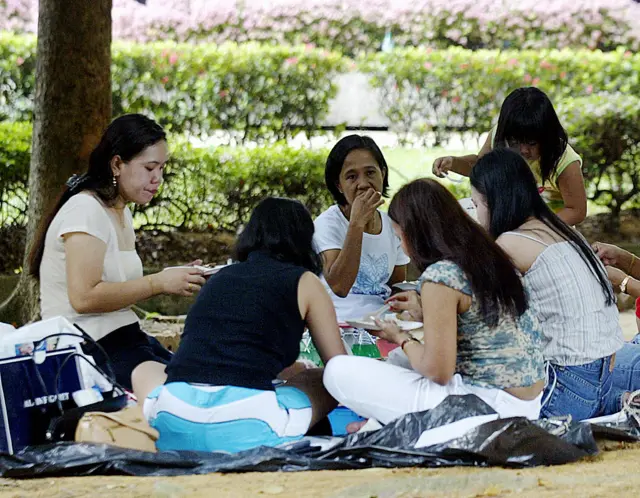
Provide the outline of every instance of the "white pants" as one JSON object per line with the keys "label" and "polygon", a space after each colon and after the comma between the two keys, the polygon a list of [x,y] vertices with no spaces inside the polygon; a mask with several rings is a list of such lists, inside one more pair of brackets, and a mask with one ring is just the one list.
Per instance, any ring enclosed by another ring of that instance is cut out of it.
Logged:
{"label": "white pants", "polygon": [[323,381],[327,390],[338,402],[366,418],[373,418],[385,424],[408,413],[418,412],[434,408],[449,395],[474,394],[494,409],[501,418],[516,417],[526,417],[534,420],[539,417],[542,393],[533,400],[527,401],[519,399],[500,389],[479,387],[464,383],[460,375],[456,373],[447,385],[443,386],[429,380],[416,371],[369,358],[353,356],[336,356],[329,361],[325,368]]}

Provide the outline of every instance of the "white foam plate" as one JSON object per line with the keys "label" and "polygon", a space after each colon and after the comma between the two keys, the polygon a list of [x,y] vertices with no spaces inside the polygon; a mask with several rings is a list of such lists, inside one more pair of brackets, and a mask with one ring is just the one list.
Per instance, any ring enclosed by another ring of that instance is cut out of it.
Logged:
{"label": "white foam plate", "polygon": [[[358,328],[369,330],[380,330],[376,323],[369,319],[360,319],[358,320],[347,320],[347,323],[353,327]],[[400,320],[393,318],[388,320],[394,321],[398,325],[401,330],[405,331],[409,331],[419,329],[423,327],[423,323],[421,322]]]}
{"label": "white foam plate", "polygon": [[213,267],[209,266],[189,266],[183,265],[185,266],[178,266],[168,267],[163,270],[178,268],[195,268],[201,270],[204,276],[208,276],[216,273],[227,265],[217,265]]}
{"label": "white foam plate", "polygon": [[418,283],[419,282],[415,281],[413,282],[402,282],[394,284],[393,285],[392,287],[401,291],[416,291]]}

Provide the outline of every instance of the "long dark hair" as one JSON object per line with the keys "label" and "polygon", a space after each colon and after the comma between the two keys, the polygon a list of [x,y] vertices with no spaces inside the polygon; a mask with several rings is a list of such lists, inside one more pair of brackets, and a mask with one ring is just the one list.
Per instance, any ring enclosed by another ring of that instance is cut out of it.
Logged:
{"label": "long dark hair", "polygon": [[503,147],[512,146],[516,143],[536,142],[540,148],[540,169],[543,184],[554,176],[561,158],[565,151],[568,144],[568,136],[561,124],[551,101],[544,92],[534,87],[523,87],[515,90],[508,95],[502,105],[494,138],[495,147]]}
{"label": "long dark hair", "polygon": [[388,214],[401,229],[412,261],[421,272],[437,261],[450,260],[462,269],[469,280],[474,296],[479,303],[484,322],[491,326],[497,325],[501,315],[505,312],[515,317],[521,316],[527,310],[527,301],[522,282],[508,256],[476,222],[470,218],[452,194],[440,183],[431,179],[419,179],[411,182],[400,189],[393,198],[389,207]]}
{"label": "long dark hair", "polygon": [[364,136],[353,134],[345,137],[338,141],[329,154],[326,162],[325,171],[325,180],[327,187],[338,205],[343,206],[347,204],[346,197],[338,190],[338,185],[340,174],[344,165],[345,160],[349,153],[355,150],[366,150],[370,152],[380,167],[383,177],[382,195],[387,198],[389,185],[388,178],[389,172],[387,163],[382,152],[374,140],[368,136]]}
{"label": "long dark hair", "polygon": [[490,215],[490,233],[495,238],[506,232],[518,229],[528,219],[532,217],[538,219],[556,233],[571,243],[597,278],[602,288],[607,304],[614,304],[615,297],[605,269],[587,242],[573,229],[552,212],[539,194],[535,178],[526,161],[516,152],[506,149],[497,149],[480,158],[472,170],[470,177],[471,184],[486,200]]}
{"label": "long dark hair", "polygon": [[39,279],[42,258],[47,231],[56,214],[69,199],[80,192],[87,190],[93,191],[105,204],[110,205],[115,201],[118,195],[118,190],[113,181],[114,177],[110,162],[115,156],[119,156],[124,162],[128,162],[149,147],[167,138],[162,127],[149,118],[140,114],[128,114],[117,118],[108,126],[99,143],[91,153],[87,172],[81,175],[75,175],[68,180],[52,209],[44,218],[40,225],[29,254],[29,273]]}
{"label": "long dark hair", "polygon": [[322,264],[320,256],[315,251],[313,246],[314,224],[311,216],[306,208],[300,201],[286,198],[268,197],[260,202],[254,209],[246,226],[238,237],[234,250],[235,259],[239,261],[246,261],[251,253],[257,251],[263,251],[268,253],[278,260],[291,263],[303,267],[317,275],[322,274]]}

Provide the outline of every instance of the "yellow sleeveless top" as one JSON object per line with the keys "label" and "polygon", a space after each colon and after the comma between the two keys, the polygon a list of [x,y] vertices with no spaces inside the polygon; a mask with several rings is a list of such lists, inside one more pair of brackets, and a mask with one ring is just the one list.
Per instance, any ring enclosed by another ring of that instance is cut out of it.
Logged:
{"label": "yellow sleeveless top", "polygon": [[[541,195],[547,204],[555,213],[564,207],[564,201],[558,187],[557,181],[562,172],[571,164],[577,161],[582,167],[582,159],[568,143],[567,146],[559,161],[556,171],[550,179],[543,185],[539,160],[531,161],[527,161],[536,179],[539,189]],[[494,146],[494,141],[496,126],[490,132],[492,149]]]}

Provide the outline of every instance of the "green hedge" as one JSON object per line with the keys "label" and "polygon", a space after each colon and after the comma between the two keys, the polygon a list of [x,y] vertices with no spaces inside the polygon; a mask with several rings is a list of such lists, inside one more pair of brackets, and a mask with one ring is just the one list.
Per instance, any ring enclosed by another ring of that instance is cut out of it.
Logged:
{"label": "green hedge", "polygon": [[393,128],[405,141],[417,136],[425,141],[424,145],[446,141],[452,130],[468,130],[478,135],[490,129],[496,121],[502,101],[515,88],[532,85],[540,87],[558,104],[565,98],[586,96],[600,92],[616,92],[640,94],[640,55],[621,50],[606,53],[586,50],[538,51],[495,51],[491,50],[469,51],[457,47],[442,51],[413,49],[398,49],[391,53],[382,53],[362,58],[359,65],[370,74],[373,86],[381,90],[383,111],[390,120]]}
{"label": "green hedge", "polygon": [[[640,94],[640,54],[620,49],[612,52],[582,50],[510,51],[451,49],[444,50],[402,49],[360,57],[356,62],[336,54],[303,46],[263,46],[254,44],[213,46],[207,45],[194,46],[157,43],[146,45],[115,43],[113,49],[113,91],[114,115],[130,112],[150,113],[171,132],[206,136],[223,129],[231,133],[232,143],[259,142],[263,143],[289,139],[301,130],[310,135],[321,132],[320,126],[337,91],[335,80],[337,74],[357,68],[370,74],[372,85],[381,90],[383,112],[391,120],[391,127],[405,141],[418,137],[428,146],[446,141],[453,131],[468,130],[478,135],[489,129],[496,120],[501,102],[510,91],[520,86],[535,85],[546,91],[557,104],[566,99],[604,92]],[[33,38],[0,34],[0,120],[30,120],[34,88],[35,47]]]}
{"label": "green hedge", "polygon": [[584,160],[584,172],[591,200],[610,209],[615,220],[623,208],[640,207],[640,99],[636,95],[615,94],[599,94],[586,97],[566,99],[559,108],[560,116],[567,130],[571,141]]}
{"label": "green hedge", "polygon": [[[329,102],[336,94],[335,76],[345,70],[347,61],[338,54],[302,46],[263,46],[251,44],[198,45],[179,45],[166,43],[140,44],[119,42],[112,45],[113,115],[132,112],[144,112],[151,115],[170,131],[177,133],[189,132],[202,135],[221,129],[230,131],[235,142],[285,140],[304,130],[309,136],[317,133],[329,107]],[[34,92],[35,38],[0,33],[0,120],[22,121],[31,119]]]}
{"label": "green hedge", "polygon": [[20,123],[0,122],[0,226],[15,224],[23,225],[26,221],[27,197],[31,141],[31,125],[27,123]]}
{"label": "green hedge", "polygon": [[166,170],[166,180],[159,194],[149,205],[136,208],[135,219],[138,225],[145,228],[175,228],[193,230],[208,228],[234,231],[247,221],[252,209],[264,196],[282,196],[296,198],[303,202],[315,217],[332,202],[324,181],[324,169],[327,151],[295,148],[282,144],[259,148],[246,148],[238,147],[206,149],[192,147],[185,143],[174,143],[172,158]]}
{"label": "green hedge", "polygon": [[[146,229],[174,228],[188,230],[236,230],[247,221],[249,214],[258,201],[266,196],[283,196],[300,199],[316,216],[333,202],[324,182],[324,167],[328,151],[289,147],[283,143],[259,148],[236,147],[196,148],[180,138],[171,137],[171,159],[166,168],[165,180],[158,194],[149,205],[137,207],[134,213],[136,226]],[[4,200],[0,208],[0,226],[15,224],[22,225],[26,220],[26,197],[29,169],[31,137],[31,125],[27,123],[0,123],[0,199]]]}

